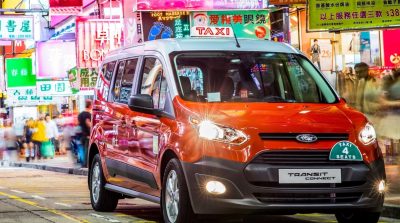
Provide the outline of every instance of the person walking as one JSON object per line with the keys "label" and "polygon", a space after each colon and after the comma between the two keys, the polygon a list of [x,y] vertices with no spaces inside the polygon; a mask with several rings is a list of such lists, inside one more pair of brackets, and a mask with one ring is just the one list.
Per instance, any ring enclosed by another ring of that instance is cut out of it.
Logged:
{"label": "person walking", "polygon": [[78,122],[81,129],[81,141],[84,151],[84,156],[82,160],[81,158],[82,166],[86,168],[86,160],[89,143],[90,132],[91,128],[91,117],[92,105],[92,101],[90,100],[86,100],[85,105],[85,110],[81,112],[78,116]]}
{"label": "person walking", "polygon": [[55,121],[52,120],[49,114],[46,114],[45,118],[46,128],[46,136],[52,145],[53,154],[55,154],[55,151],[56,141],[59,135],[59,132],[56,124]]}
{"label": "person walking", "polygon": [[313,63],[317,63],[318,64],[318,68],[321,70],[320,58],[321,50],[319,45],[318,44],[318,40],[316,39],[314,39],[314,43],[312,47],[311,48],[312,61]]}
{"label": "person walking", "polygon": [[25,157],[27,162],[29,162],[35,158],[35,154],[34,145],[32,140],[33,130],[34,121],[31,117],[29,120],[26,120],[24,128],[24,141],[23,146],[25,149]]}
{"label": "person walking", "polygon": [[14,131],[11,120],[6,120],[5,123],[4,135],[6,151],[4,158],[4,160],[11,161],[16,161],[18,156],[15,131]]}
{"label": "person walking", "polygon": [[42,158],[41,153],[42,143],[48,141],[48,139],[46,136],[46,124],[44,120],[44,115],[40,115],[39,119],[34,122],[33,128],[32,141],[34,145],[35,151],[36,156],[39,161]]}

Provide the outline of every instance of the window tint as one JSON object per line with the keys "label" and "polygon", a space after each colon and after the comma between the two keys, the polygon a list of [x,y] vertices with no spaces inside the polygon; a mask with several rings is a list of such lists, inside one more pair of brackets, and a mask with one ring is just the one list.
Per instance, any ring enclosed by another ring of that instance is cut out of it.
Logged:
{"label": "window tint", "polygon": [[[111,61],[113,62],[108,63],[105,69],[105,72],[103,72],[106,80],[111,81],[111,80],[113,73],[116,63],[116,61]],[[104,66],[103,67],[104,69]]]}
{"label": "window tint", "polygon": [[141,94],[147,94],[153,97],[154,108],[161,109],[163,110],[165,106],[165,102],[168,95],[168,88],[166,80],[163,73],[163,68],[160,60],[153,58],[145,58],[142,80],[140,91]]}
{"label": "window tint", "polygon": [[116,101],[117,102],[119,101],[120,93],[121,80],[124,72],[125,62],[126,61],[120,61],[118,64],[116,74],[114,85],[114,87],[112,91],[112,101]]}
{"label": "window tint", "polygon": [[127,104],[130,96],[133,83],[134,73],[135,75],[136,68],[138,61],[138,59],[134,58],[136,59],[125,60],[127,61],[121,61],[118,66],[117,74],[114,87],[113,94],[113,99],[114,101],[122,103]]}

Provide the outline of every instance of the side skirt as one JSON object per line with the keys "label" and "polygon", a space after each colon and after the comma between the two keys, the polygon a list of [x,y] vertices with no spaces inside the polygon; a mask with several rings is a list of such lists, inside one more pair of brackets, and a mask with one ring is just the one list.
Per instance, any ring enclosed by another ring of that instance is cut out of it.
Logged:
{"label": "side skirt", "polygon": [[105,183],[105,189],[118,193],[119,193],[132,197],[139,198],[152,202],[160,204],[160,198],[155,196],[139,192],[129,189],[128,189],[111,184],[107,183],[106,185]]}

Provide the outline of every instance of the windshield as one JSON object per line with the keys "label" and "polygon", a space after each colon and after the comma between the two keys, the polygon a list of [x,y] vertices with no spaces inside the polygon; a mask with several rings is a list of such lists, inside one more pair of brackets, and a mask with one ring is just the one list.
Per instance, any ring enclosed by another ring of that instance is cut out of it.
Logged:
{"label": "windshield", "polygon": [[331,88],[309,61],[299,55],[282,53],[238,52],[183,52],[170,54],[174,64],[179,83],[178,88],[184,100],[207,102],[275,102],[298,103],[333,103],[337,101],[335,94]]}

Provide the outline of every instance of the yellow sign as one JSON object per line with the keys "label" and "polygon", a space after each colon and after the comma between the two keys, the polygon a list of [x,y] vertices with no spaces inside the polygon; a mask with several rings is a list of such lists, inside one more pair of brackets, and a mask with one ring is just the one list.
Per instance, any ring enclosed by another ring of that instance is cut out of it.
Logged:
{"label": "yellow sign", "polygon": [[346,0],[309,0],[308,7],[308,17],[309,29],[310,31],[345,30],[354,30],[385,27],[396,27],[400,26],[400,0],[354,0],[350,1]]}

